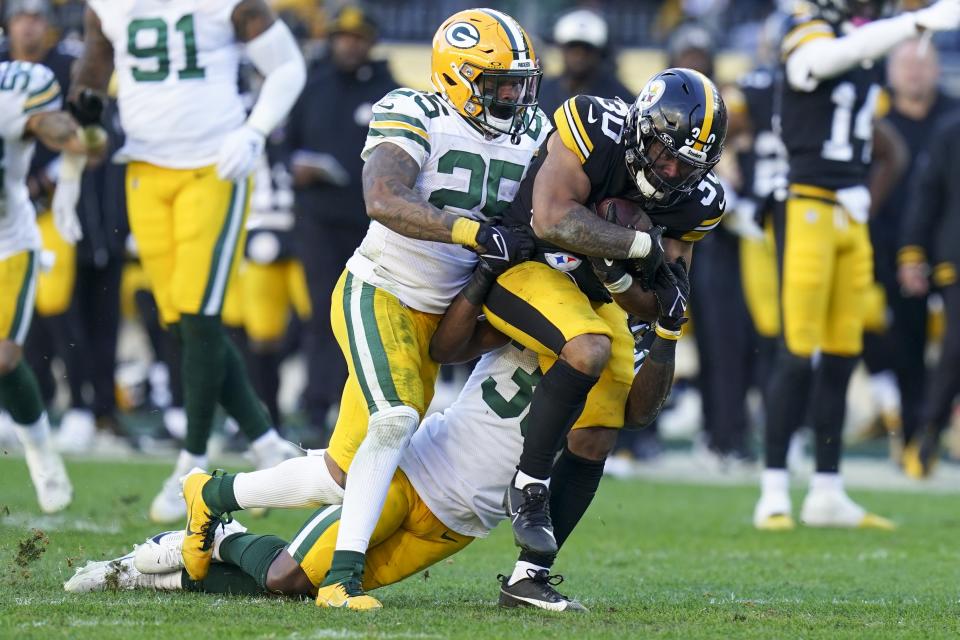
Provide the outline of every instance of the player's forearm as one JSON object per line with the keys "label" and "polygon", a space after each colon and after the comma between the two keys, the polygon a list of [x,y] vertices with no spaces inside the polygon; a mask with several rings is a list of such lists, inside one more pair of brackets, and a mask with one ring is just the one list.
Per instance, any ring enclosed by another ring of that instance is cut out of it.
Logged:
{"label": "player's forearm", "polygon": [[628,398],[625,419],[625,425],[633,427],[641,427],[649,425],[658,415],[671,389],[674,376],[676,341],[656,336],[649,352],[632,384]]}
{"label": "player's forearm", "polygon": [[869,182],[869,188],[871,196],[871,215],[875,214],[885,203],[893,187],[898,184],[909,164],[909,152],[904,140],[891,124],[882,120],[875,123],[873,160]]}
{"label": "player's forearm", "polygon": [[69,97],[72,101],[79,95],[82,90],[87,88],[106,94],[113,69],[113,47],[102,31],[100,21],[95,12],[88,7],[85,12],[84,23],[85,36],[84,41],[84,53],[77,62],[74,69]]}
{"label": "player's forearm", "polygon": [[643,320],[650,322],[656,321],[659,312],[656,298],[653,292],[643,290],[638,281],[636,279],[627,291],[617,294],[613,294],[614,301],[626,312]]}
{"label": "player's forearm", "polygon": [[442,364],[453,364],[470,361],[489,351],[504,345],[508,339],[485,322],[480,321],[479,317],[482,312],[481,304],[471,300],[470,296],[461,293],[454,300],[445,313],[431,339],[429,350],[430,357],[435,361]]}
{"label": "player's forearm", "polygon": [[62,111],[46,112],[34,115],[27,120],[26,130],[38,140],[51,150],[67,152],[75,154],[82,154],[86,152],[86,148],[79,135],[80,127],[69,113]]}
{"label": "player's forearm", "polygon": [[248,119],[247,124],[266,136],[287,116],[301,92],[306,82],[306,66],[296,42],[286,25],[280,21],[276,21],[264,32],[248,43],[246,47],[247,54],[258,70],[265,78],[256,103]]}
{"label": "player's forearm", "polygon": [[631,254],[638,232],[604,221],[583,205],[571,202],[560,206],[563,213],[546,217],[538,217],[535,204],[532,226],[535,234],[545,241],[564,249],[584,255],[617,259],[640,257]]}

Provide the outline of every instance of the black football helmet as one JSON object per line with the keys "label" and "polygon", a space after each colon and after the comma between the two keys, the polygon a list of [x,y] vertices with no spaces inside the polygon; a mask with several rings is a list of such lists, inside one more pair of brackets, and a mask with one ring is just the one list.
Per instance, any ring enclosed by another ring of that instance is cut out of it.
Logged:
{"label": "black football helmet", "polygon": [[817,7],[820,16],[829,22],[837,24],[857,19],[866,20],[874,20],[882,17],[888,13],[892,3],[888,0],[813,0],[813,4]]}
{"label": "black football helmet", "polygon": [[693,191],[721,157],[727,129],[727,114],[725,105],[714,83],[701,73],[685,68],[671,68],[659,73],[650,80],[630,108],[624,130],[625,156],[627,167],[648,207],[669,206],[684,195]]}

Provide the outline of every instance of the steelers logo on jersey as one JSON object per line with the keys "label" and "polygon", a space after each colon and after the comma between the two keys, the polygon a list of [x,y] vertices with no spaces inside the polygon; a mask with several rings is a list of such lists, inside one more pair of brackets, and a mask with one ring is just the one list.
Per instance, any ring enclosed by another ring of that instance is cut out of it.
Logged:
{"label": "steelers logo on jersey", "polygon": [[445,33],[445,38],[448,43],[457,48],[467,49],[477,45],[480,40],[480,33],[476,26],[467,22],[457,22],[448,27]]}

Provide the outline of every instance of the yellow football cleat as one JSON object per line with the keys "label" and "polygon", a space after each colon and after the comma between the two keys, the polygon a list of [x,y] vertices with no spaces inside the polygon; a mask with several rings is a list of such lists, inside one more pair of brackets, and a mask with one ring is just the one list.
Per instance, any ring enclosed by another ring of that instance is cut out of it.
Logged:
{"label": "yellow football cleat", "polygon": [[755,523],[755,528],[759,530],[768,531],[787,531],[795,529],[796,525],[792,516],[785,514],[773,514]]}
{"label": "yellow football cleat", "polygon": [[894,531],[897,527],[891,520],[875,514],[870,513],[866,513],[857,528],[866,529],[873,529],[889,531]]}
{"label": "yellow football cleat", "polygon": [[929,459],[925,460],[922,454],[921,445],[915,441],[907,445],[904,449],[902,460],[903,468],[906,475],[911,478],[918,480],[928,478],[936,465],[937,459],[936,455],[928,456]]}
{"label": "yellow football cleat", "polygon": [[325,586],[321,586],[318,590],[316,601],[317,606],[333,608],[344,608],[356,610],[374,610],[382,608],[381,602],[375,598],[364,593],[359,587],[345,584],[349,581],[343,581]]}
{"label": "yellow football cleat", "polygon": [[187,511],[187,521],[182,548],[183,565],[192,580],[201,580],[206,577],[212,559],[214,534],[217,526],[221,523],[219,515],[212,513],[202,497],[202,487],[213,477],[197,467],[186,475],[183,482],[183,495]]}

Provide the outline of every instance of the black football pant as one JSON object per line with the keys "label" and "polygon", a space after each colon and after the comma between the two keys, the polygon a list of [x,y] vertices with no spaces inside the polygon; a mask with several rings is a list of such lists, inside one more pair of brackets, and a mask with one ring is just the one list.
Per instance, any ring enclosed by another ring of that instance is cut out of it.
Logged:
{"label": "black football pant", "polygon": [[946,327],[940,360],[930,378],[923,414],[923,424],[939,433],[947,426],[954,400],[960,392],[960,284],[953,284],[941,290],[944,302],[944,310],[946,318]]}

